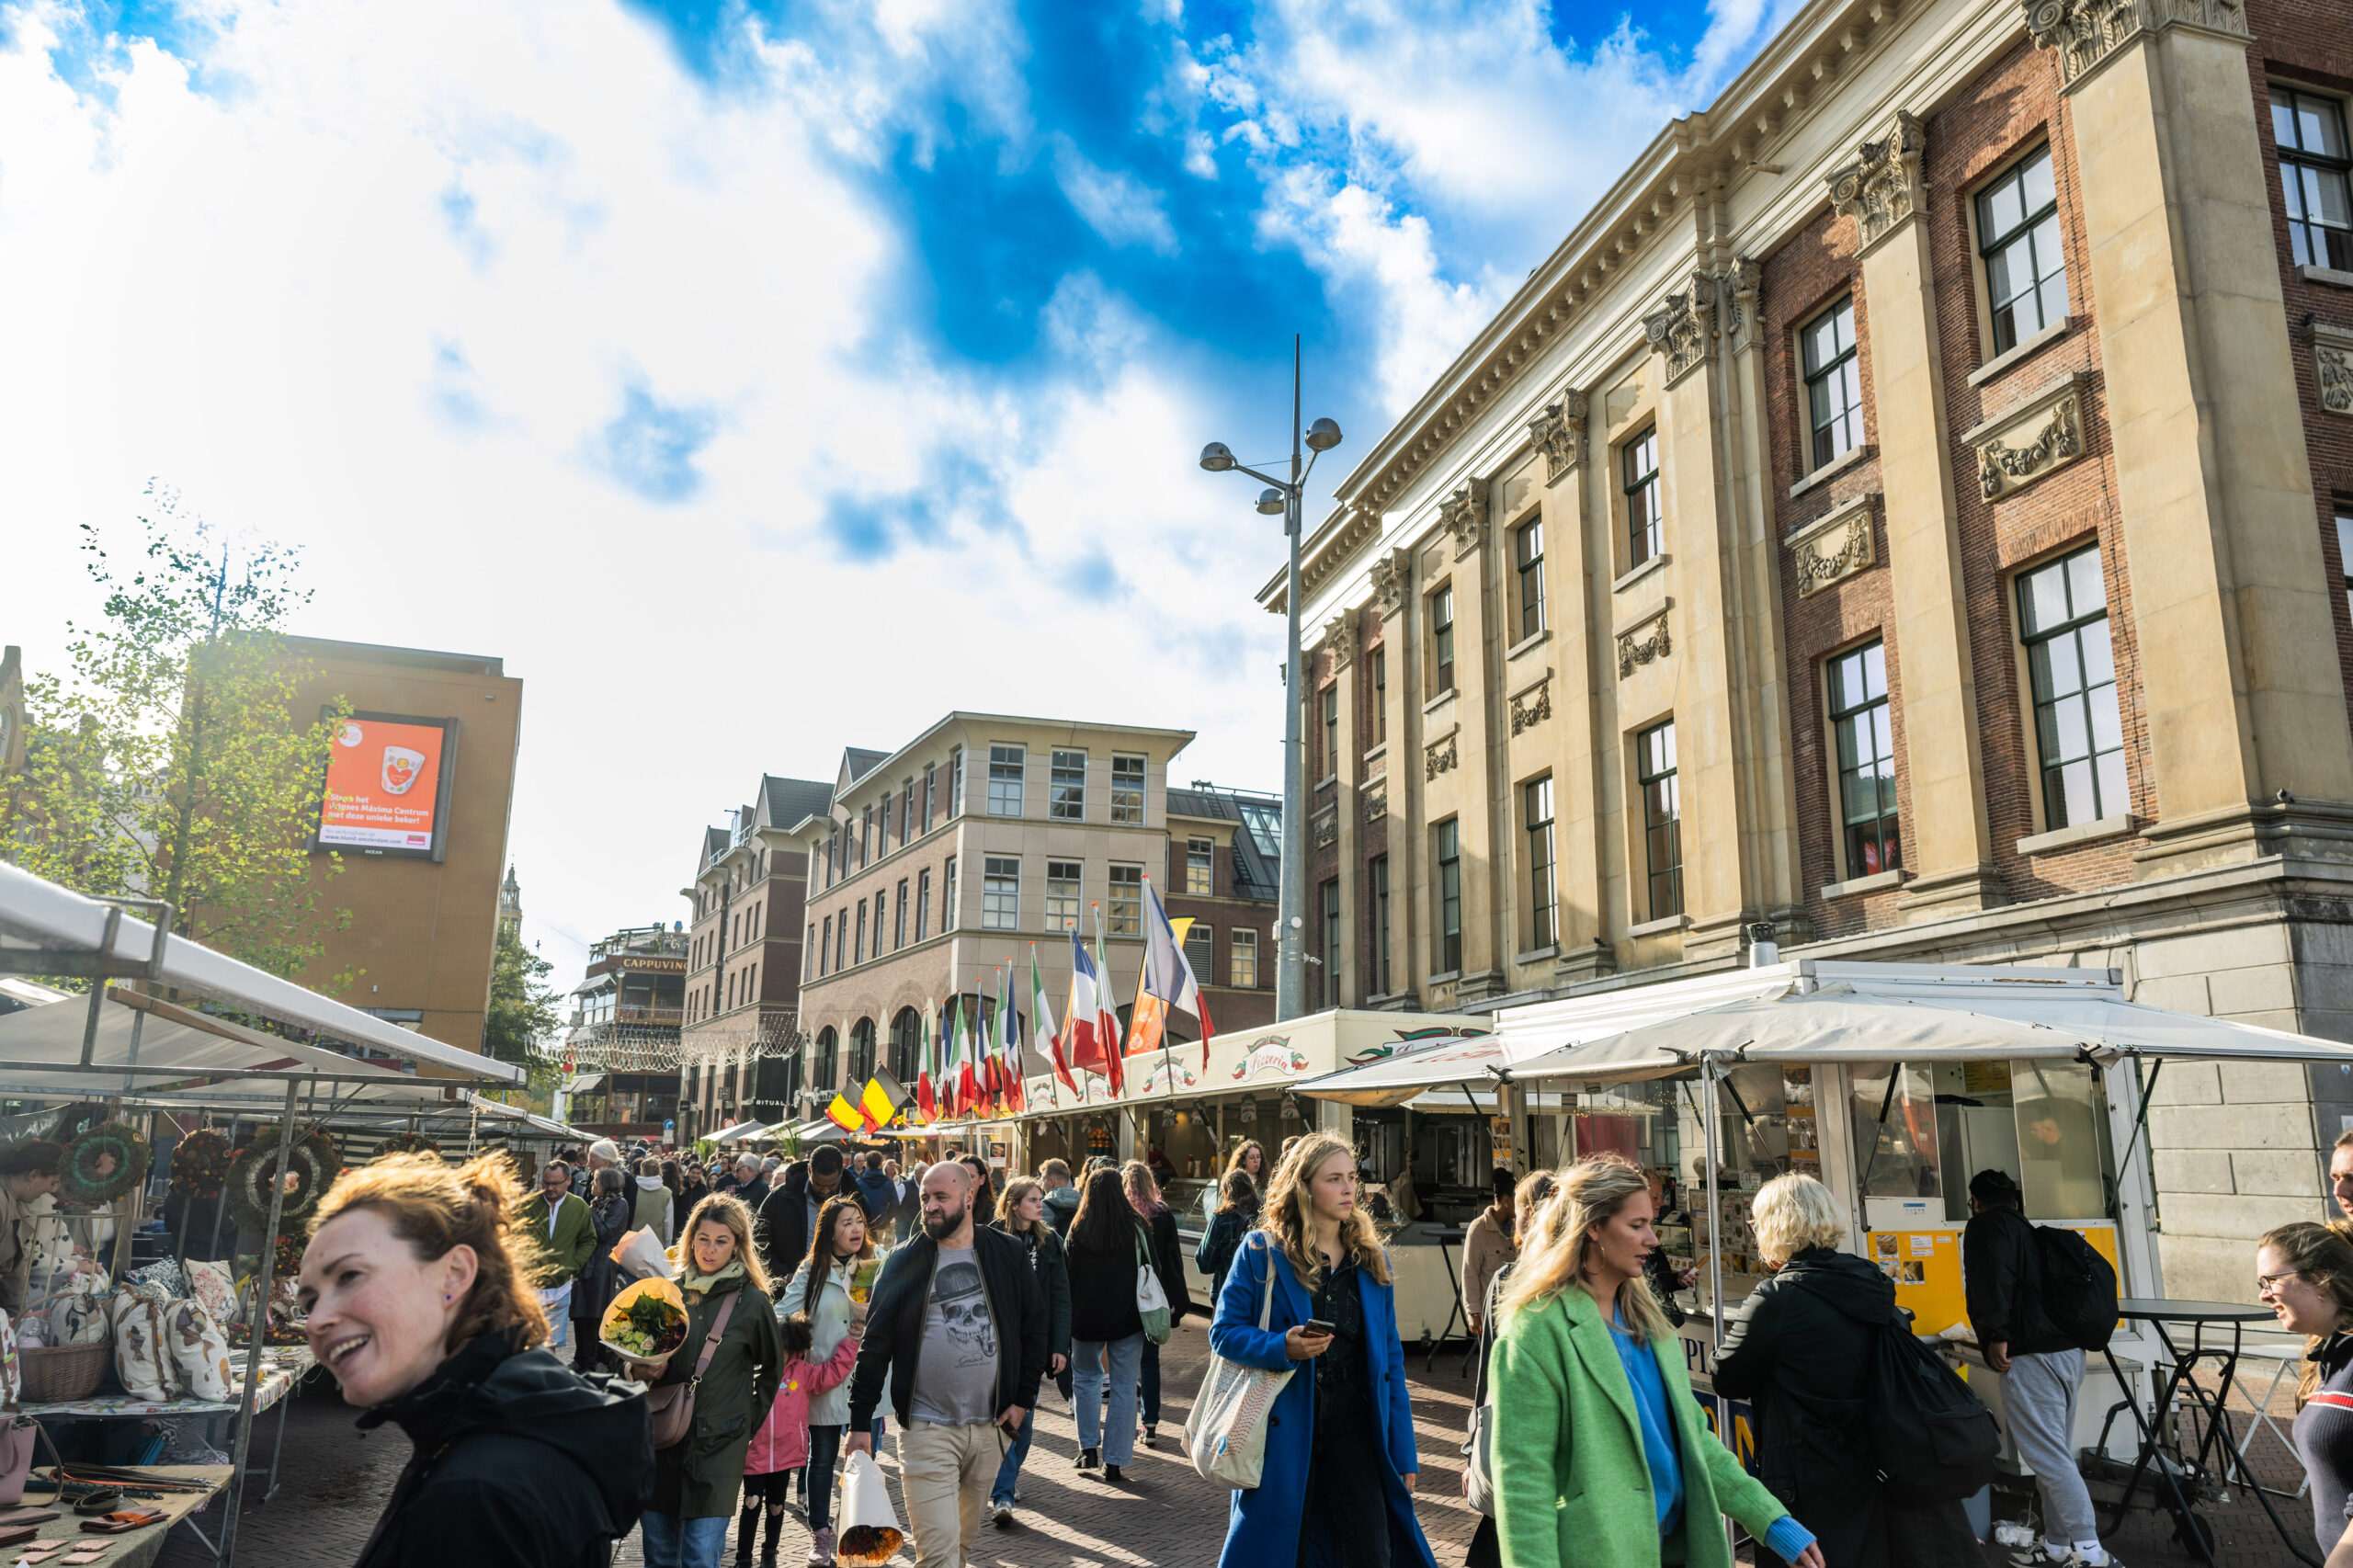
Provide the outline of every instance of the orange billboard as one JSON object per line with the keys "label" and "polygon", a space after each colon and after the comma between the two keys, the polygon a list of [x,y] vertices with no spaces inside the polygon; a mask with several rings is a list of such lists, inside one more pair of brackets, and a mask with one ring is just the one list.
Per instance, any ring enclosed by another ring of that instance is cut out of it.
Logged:
{"label": "orange billboard", "polygon": [[316,842],[319,846],[438,858],[445,823],[456,721],[355,713],[344,720],[331,750]]}

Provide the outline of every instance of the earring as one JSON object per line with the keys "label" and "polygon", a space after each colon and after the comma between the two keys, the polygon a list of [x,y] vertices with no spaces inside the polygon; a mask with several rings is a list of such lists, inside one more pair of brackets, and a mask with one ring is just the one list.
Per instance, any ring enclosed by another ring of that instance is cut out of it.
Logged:
{"label": "earring", "polygon": [[444,1298],[444,1302],[445,1306],[450,1304],[454,1298],[452,1293],[445,1293]]}

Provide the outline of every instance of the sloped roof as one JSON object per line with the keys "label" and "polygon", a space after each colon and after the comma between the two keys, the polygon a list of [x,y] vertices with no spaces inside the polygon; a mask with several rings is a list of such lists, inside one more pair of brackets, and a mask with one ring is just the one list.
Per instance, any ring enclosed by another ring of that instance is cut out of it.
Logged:
{"label": "sloped roof", "polygon": [[844,750],[844,770],[849,781],[855,781],[863,777],[891,754],[887,752],[863,748],[848,747]]}
{"label": "sloped roof", "polygon": [[766,825],[790,830],[810,816],[824,814],[831,804],[833,788],[824,782],[763,775],[761,791]]}

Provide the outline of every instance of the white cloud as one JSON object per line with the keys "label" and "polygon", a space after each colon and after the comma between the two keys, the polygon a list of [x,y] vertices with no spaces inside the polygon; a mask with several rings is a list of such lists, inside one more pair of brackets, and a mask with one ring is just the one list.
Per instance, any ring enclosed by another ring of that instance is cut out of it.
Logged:
{"label": "white cloud", "polygon": [[1113,245],[1142,244],[1159,255],[1173,256],[1178,249],[1177,238],[1165,210],[1161,194],[1127,171],[1103,169],[1090,162],[1065,138],[1059,138],[1053,153],[1057,182],[1068,202],[1095,231]]}

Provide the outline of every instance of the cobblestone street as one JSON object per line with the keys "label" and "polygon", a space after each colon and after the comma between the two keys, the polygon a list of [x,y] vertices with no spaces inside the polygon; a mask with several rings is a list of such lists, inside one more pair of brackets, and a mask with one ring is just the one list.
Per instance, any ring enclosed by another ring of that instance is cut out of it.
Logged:
{"label": "cobblestone street", "polygon": [[[1076,1447],[1072,1415],[1051,1392],[1042,1409],[1014,1528],[984,1530],[973,1568],[1209,1568],[1216,1562],[1224,1530],[1226,1494],[1197,1478],[1175,1447],[1206,1356],[1206,1323],[1196,1317],[1182,1324],[1164,1355],[1165,1393],[1159,1449],[1139,1452],[1126,1485],[1116,1488],[1071,1469]],[[297,1402],[289,1419],[279,1495],[245,1515],[236,1561],[261,1568],[348,1568],[410,1449],[394,1428],[362,1437],[331,1387],[313,1387]],[[1423,1467],[1418,1510],[1441,1568],[1460,1564],[1476,1518],[1461,1501],[1459,1444],[1467,1415],[1470,1381],[1456,1375],[1462,1359],[1458,1348],[1442,1355],[1426,1376],[1418,1353],[1407,1358],[1416,1386],[1415,1415]],[[2295,1562],[2252,1500],[2241,1492],[2203,1510],[2217,1533],[2221,1561],[2230,1568],[2290,1568]],[[2171,1540],[2171,1522],[2160,1514],[2135,1512],[2109,1543],[2128,1568],[2188,1568],[2195,1558]],[[2252,1448],[2257,1471],[2268,1483],[2292,1490],[2300,1475],[2283,1449],[2266,1435]],[[2310,1503],[2283,1497],[2275,1501],[2299,1544],[2311,1551]],[[160,1559],[165,1568],[200,1568],[210,1560],[183,1530]],[[788,1568],[798,1568],[809,1540],[797,1517],[789,1515],[779,1556]],[[616,1562],[635,1568],[642,1560],[632,1537]],[[886,1456],[884,1465],[897,1494],[895,1463]],[[2285,1392],[2273,1407],[2285,1424]]]}

